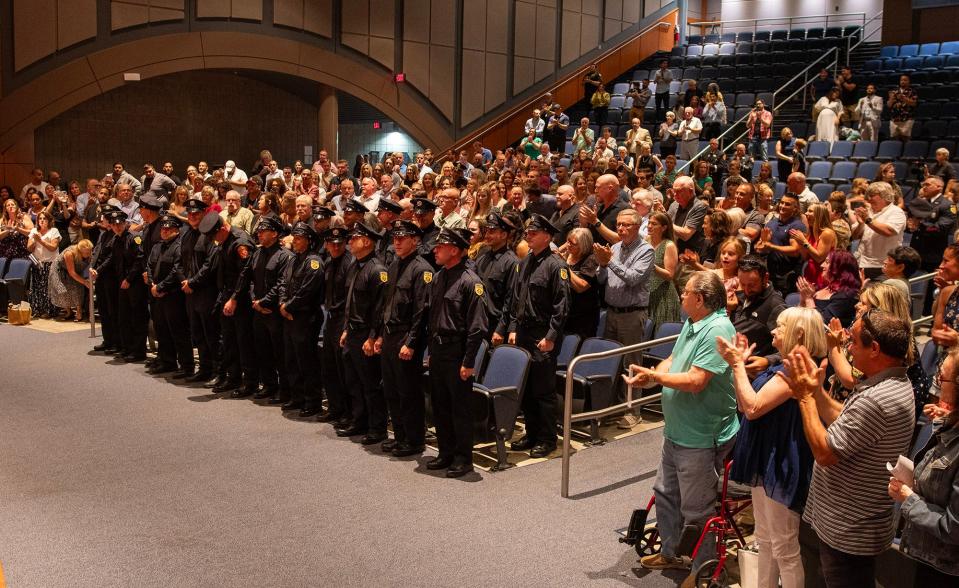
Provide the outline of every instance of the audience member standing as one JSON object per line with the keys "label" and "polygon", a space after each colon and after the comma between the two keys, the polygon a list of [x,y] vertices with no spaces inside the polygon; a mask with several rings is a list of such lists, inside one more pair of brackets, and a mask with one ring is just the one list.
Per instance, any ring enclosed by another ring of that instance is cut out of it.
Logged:
{"label": "audience member standing", "polygon": [[853,228],[852,239],[861,239],[856,254],[856,258],[867,279],[876,279],[882,274],[882,266],[888,253],[902,244],[903,233],[907,223],[906,212],[893,204],[894,194],[891,186],[884,182],[873,182],[867,187],[866,194],[867,207],[854,208],[854,213],[859,222]]}

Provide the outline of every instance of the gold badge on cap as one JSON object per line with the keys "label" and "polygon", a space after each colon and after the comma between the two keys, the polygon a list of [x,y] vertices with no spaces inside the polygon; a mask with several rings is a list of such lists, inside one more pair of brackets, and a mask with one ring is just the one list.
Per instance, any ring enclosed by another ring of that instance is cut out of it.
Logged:
{"label": "gold badge on cap", "polygon": [[318,260],[311,260],[310,265],[311,269],[314,270],[318,270],[320,266],[320,264]]}
{"label": "gold badge on cap", "polygon": [[484,288],[482,284],[478,283],[474,285],[474,289],[475,293],[479,296],[482,296],[484,292]]}
{"label": "gold badge on cap", "polygon": [[561,268],[559,272],[561,279],[565,280],[569,280],[569,276],[568,272],[566,268]]}
{"label": "gold badge on cap", "polygon": [[432,281],[433,277],[433,273],[428,271],[423,273],[423,279],[426,284],[430,284]]}
{"label": "gold badge on cap", "polygon": [[380,280],[383,284],[388,282],[388,273],[384,271],[383,271],[379,273],[379,276]]}

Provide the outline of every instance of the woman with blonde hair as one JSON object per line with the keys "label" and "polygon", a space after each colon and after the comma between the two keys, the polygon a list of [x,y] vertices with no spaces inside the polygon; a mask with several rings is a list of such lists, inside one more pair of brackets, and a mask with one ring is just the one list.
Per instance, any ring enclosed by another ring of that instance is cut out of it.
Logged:
{"label": "woman with blonde hair", "polygon": [[485,184],[477,189],[473,198],[471,209],[469,212],[468,221],[479,219],[484,221],[489,214],[493,207],[491,196],[491,186],[495,186],[495,184]]}
{"label": "woman with blonde hair", "polygon": [[[851,365],[846,347],[847,334],[838,319],[834,318],[827,324],[827,344],[829,348],[828,357],[835,374],[831,387],[834,398],[843,399],[862,378],[862,373]],[[856,306],[857,315],[861,316],[872,309],[877,309],[891,314],[911,324],[912,320],[910,302],[897,287],[881,282],[868,282],[859,293],[859,301]],[[930,389],[931,384],[930,380],[921,367],[919,350],[915,337],[910,332],[910,340],[905,356],[906,374],[912,385],[917,403],[917,410],[921,411]]]}
{"label": "woman with blonde hair", "polygon": [[51,302],[57,307],[65,310],[64,320],[69,319],[72,311],[74,314],[74,321],[79,322],[83,320],[83,303],[85,290],[89,285],[83,274],[89,264],[93,248],[92,242],[86,239],[82,239],[74,245],[68,247],[60,253],[52,265],[49,272],[49,293]]}
{"label": "woman with blonde hair", "polygon": [[182,222],[187,223],[187,212],[185,207],[185,203],[190,197],[190,188],[186,185],[180,185],[174,191],[172,201],[170,202],[169,209],[170,214],[176,217]]}
{"label": "woman with blonde hair", "polygon": [[[717,337],[718,350],[731,367],[738,408],[743,415],[740,430],[731,456],[733,461],[730,479],[752,487],[752,501],[756,523],[755,534],[759,547],[759,588],[776,588],[781,583],[783,588],[802,588],[804,584],[804,570],[800,555],[799,534],[800,520],[811,482],[814,457],[805,438],[800,410],[785,379],[777,376],[784,369],[781,363],[762,372],[751,382],[744,366],[753,349],[744,335],[738,334],[730,341]],[[826,355],[827,347],[820,314],[814,309],[793,307],[780,312],[773,333],[773,346],[784,356],[798,346],[804,346],[817,361]]]}
{"label": "woman with blonde hair", "polygon": [[653,333],[662,324],[668,322],[680,322],[680,302],[675,281],[679,267],[679,258],[678,249],[674,241],[673,225],[668,215],[662,212],[653,212],[648,216],[647,227],[648,235],[647,239],[654,250],[653,273],[650,277],[647,286],[649,293],[649,317],[653,322]]}
{"label": "woman with blonde hair", "polygon": [[796,240],[801,248],[801,252],[805,262],[803,277],[818,288],[824,287],[822,265],[831,251],[836,249],[838,239],[835,231],[832,227],[832,222],[829,205],[818,203],[810,206],[806,213],[806,223],[809,228],[808,236],[795,228],[789,231],[790,237]]}

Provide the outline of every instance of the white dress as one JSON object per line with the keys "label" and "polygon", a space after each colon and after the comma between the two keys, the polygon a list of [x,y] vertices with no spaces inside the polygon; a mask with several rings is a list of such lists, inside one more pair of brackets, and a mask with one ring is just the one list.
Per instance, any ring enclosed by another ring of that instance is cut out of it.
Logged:
{"label": "white dress", "polygon": [[814,111],[819,111],[816,120],[816,139],[822,141],[827,141],[831,144],[839,139],[838,132],[837,120],[842,110],[842,106],[840,102],[836,101],[830,101],[824,96],[814,105]]}

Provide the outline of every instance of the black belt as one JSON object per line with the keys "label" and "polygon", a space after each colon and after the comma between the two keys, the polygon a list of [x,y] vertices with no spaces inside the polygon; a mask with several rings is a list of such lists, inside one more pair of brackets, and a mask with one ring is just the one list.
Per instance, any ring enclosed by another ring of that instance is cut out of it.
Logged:
{"label": "black belt", "polygon": [[409,332],[411,325],[407,324],[403,324],[401,325],[385,325],[384,330],[386,334],[393,334],[403,332]]}
{"label": "black belt", "polygon": [[437,345],[448,345],[456,343],[460,343],[464,342],[467,338],[463,335],[455,334],[450,334],[446,335],[437,335],[432,337],[431,341]]}
{"label": "black belt", "polygon": [[608,312],[619,313],[626,313],[640,311],[644,311],[648,309],[648,306],[640,306],[635,306],[621,307],[609,306],[607,308]]}

